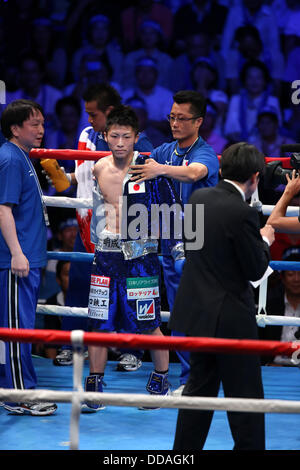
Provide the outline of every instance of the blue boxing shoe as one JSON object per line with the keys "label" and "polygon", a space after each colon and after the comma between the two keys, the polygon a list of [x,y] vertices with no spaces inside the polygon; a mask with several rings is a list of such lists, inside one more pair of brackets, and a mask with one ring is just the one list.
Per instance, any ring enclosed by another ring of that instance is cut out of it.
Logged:
{"label": "blue boxing shoe", "polygon": [[[152,395],[158,395],[167,396],[171,394],[170,385],[169,381],[168,380],[168,373],[162,374],[153,371],[151,373],[146,386],[146,390]],[[160,407],[143,407],[143,406],[138,409],[145,410],[157,409]]]}
{"label": "blue boxing shoe", "polygon": [[[103,381],[103,376],[95,375],[89,375],[85,380],[85,391],[88,392],[103,392],[103,385],[105,385]],[[105,408],[105,406],[101,404],[92,402],[84,402],[81,407],[81,412],[84,413],[92,413],[96,412]]]}

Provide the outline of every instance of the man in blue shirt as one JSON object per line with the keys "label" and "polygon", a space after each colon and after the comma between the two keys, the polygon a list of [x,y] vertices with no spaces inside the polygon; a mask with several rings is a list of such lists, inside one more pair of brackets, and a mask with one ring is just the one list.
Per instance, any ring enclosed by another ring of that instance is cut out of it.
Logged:
{"label": "man in blue shirt", "polygon": [[[46,233],[47,215],[42,198],[42,193],[36,173],[29,157],[30,148],[40,146],[44,135],[44,118],[42,108],[37,104],[28,100],[16,100],[7,106],[3,112],[1,119],[1,127],[3,134],[7,140],[0,148],[0,284],[1,288],[0,321],[1,327],[10,328],[23,328],[34,329],[35,323],[35,316],[42,268],[47,264],[47,242]],[[5,363],[2,367],[0,381],[1,386],[5,388],[27,389],[36,387],[37,380],[31,357],[31,345],[24,343],[12,343],[5,344]],[[37,415],[48,415],[54,413],[57,407],[54,403],[5,403],[4,407],[11,413]]]}
{"label": "man in blue shirt", "polygon": [[[187,204],[192,193],[197,189],[210,186],[214,186],[218,183],[219,164],[216,152],[199,135],[199,130],[205,117],[206,107],[206,100],[200,93],[190,90],[184,90],[176,93],[173,98],[174,102],[170,113],[167,117],[170,123],[172,134],[175,140],[170,143],[163,144],[154,150],[145,165],[138,165],[132,166],[132,180],[140,182],[162,175],[172,179],[183,204]],[[162,263],[167,296],[170,311],[172,311],[176,293],[179,284],[180,276],[175,269],[174,262],[162,242],[163,259]],[[189,371],[189,352],[184,353],[177,353],[182,365],[182,372],[180,378],[181,390],[186,382]]]}

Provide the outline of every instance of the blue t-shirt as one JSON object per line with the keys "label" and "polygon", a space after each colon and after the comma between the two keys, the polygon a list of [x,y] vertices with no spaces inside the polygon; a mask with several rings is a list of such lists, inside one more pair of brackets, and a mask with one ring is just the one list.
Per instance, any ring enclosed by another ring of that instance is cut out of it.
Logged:
{"label": "blue t-shirt", "polygon": [[[39,184],[34,168],[29,158],[28,154],[23,151],[17,146],[9,142],[5,142],[0,148],[0,204],[13,204],[12,213],[15,221],[18,239],[24,254],[27,258],[31,268],[38,268],[47,265],[47,233],[43,209]],[[11,255],[0,229],[0,268],[11,268]]]}
{"label": "blue t-shirt", "polygon": [[208,144],[199,136],[197,142],[192,146],[185,148],[179,148],[177,141],[163,144],[155,149],[151,154],[151,158],[155,159],[158,163],[175,166],[188,165],[192,163],[201,163],[207,167],[208,173],[206,177],[194,183],[186,183],[173,179],[175,189],[180,197],[183,204],[187,204],[191,194],[197,189],[204,187],[214,186],[218,183],[219,165],[218,157],[212,147]]}

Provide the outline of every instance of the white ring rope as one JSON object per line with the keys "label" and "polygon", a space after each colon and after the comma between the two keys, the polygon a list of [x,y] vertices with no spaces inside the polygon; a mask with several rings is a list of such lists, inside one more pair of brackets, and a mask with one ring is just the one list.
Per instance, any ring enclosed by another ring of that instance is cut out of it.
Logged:
{"label": "white ring rope", "polygon": [[79,421],[81,410],[81,404],[83,401],[83,396],[84,392],[82,384],[82,380],[84,364],[84,357],[83,353],[84,349],[84,331],[80,330],[73,330],[71,333],[71,339],[73,347],[73,384],[72,403],[71,415],[70,428],[70,449],[74,450],[78,449],[79,441]]}
{"label": "white ring rope", "polygon": [[[158,396],[142,394],[126,394],[98,392],[82,392],[81,398],[86,401],[101,403],[107,405],[127,407],[152,407],[169,408],[192,409],[233,411],[263,413],[300,413],[300,401],[291,400],[269,399],[224,398],[175,396]],[[54,391],[43,389],[38,390],[0,389],[0,401],[34,402],[37,401],[45,402],[52,401],[64,403],[72,402],[73,398],[74,392]]]}
{"label": "white ring rope", "polygon": [[90,198],[75,198],[67,197],[47,196],[43,196],[44,203],[48,206],[54,207],[77,208],[92,208],[92,199]]}
{"label": "white ring rope", "polygon": [[[69,316],[88,317],[88,308],[80,307],[68,307],[52,305],[48,305],[38,304],[36,312],[40,314],[52,315],[65,316]],[[270,325],[293,326],[300,326],[300,318],[294,317],[281,316],[262,314],[256,316],[258,326],[263,327]],[[170,312],[166,311],[162,311],[161,314],[162,321],[167,322],[170,316]]]}
{"label": "white ring rope", "polygon": [[[87,208],[92,209],[92,198],[73,198],[69,197],[47,196],[43,196],[43,200],[47,206],[55,207],[76,208]],[[286,213],[286,216],[299,216],[299,206],[288,206]],[[273,205],[262,205],[262,211],[264,215],[270,215],[275,206]]]}
{"label": "white ring rope", "polygon": [[[50,315],[63,316],[69,316],[88,317],[88,308],[80,307],[66,307],[62,306],[50,305],[38,304],[36,312],[40,314]],[[162,321],[168,321],[171,312],[166,311],[162,311],[161,314]]]}
{"label": "white ring rope", "polygon": [[[285,214],[287,217],[294,216],[299,216],[299,206],[288,206]],[[275,206],[273,205],[262,205],[262,211],[264,215],[270,215],[273,210]]]}

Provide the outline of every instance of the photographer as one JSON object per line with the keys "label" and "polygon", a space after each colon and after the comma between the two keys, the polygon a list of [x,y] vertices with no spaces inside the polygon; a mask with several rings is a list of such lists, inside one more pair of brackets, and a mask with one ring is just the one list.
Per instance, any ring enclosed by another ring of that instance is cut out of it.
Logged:
{"label": "photographer", "polygon": [[300,178],[298,173],[293,169],[291,177],[286,173],[287,184],[284,191],[282,195],[275,206],[272,212],[267,221],[267,224],[272,225],[276,232],[291,233],[300,233],[300,225],[299,216],[289,217],[286,216],[287,207],[289,206],[291,202],[300,192]]}

